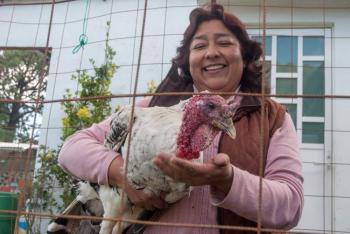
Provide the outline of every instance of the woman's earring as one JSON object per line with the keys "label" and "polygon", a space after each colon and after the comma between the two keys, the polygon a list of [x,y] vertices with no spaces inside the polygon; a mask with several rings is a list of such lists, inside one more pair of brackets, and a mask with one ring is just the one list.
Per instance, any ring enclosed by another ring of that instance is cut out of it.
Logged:
{"label": "woman's earring", "polygon": [[192,80],[191,76],[189,74],[185,73],[181,67],[178,67],[177,69],[178,75],[181,80],[188,80],[186,81]]}
{"label": "woman's earring", "polygon": [[184,78],[184,74],[182,68],[178,67],[177,69],[178,75],[179,77]]}

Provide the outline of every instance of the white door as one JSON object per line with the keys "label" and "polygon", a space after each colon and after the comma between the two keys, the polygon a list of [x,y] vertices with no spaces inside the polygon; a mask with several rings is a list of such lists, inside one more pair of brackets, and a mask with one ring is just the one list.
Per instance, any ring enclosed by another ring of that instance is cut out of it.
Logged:
{"label": "white door", "polygon": [[[292,117],[297,130],[301,151],[303,166],[305,203],[302,218],[296,230],[330,231],[335,229],[334,225],[333,195],[332,182],[333,178],[332,159],[332,133],[331,129],[332,117],[332,99],[296,97],[296,95],[332,95],[331,50],[331,29],[267,29],[265,43],[265,55],[266,65],[270,72],[267,78],[270,82],[272,94],[281,95],[290,95],[290,97],[275,97],[277,101],[285,105]],[[262,41],[261,30],[248,30],[254,40]]]}

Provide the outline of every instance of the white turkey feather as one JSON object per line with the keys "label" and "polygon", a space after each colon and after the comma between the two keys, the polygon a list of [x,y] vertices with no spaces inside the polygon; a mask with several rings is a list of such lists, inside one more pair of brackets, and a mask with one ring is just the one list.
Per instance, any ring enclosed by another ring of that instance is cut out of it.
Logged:
{"label": "white turkey feather", "polygon": [[[112,117],[111,128],[106,137],[105,145],[115,151],[119,151],[120,146],[122,155],[126,161],[128,144],[128,137],[131,136],[130,149],[128,159],[127,178],[129,183],[137,189],[142,189],[146,192],[151,192],[157,195],[162,191],[168,191],[164,201],[172,204],[189,193],[189,186],[184,183],[176,182],[171,178],[165,175],[153,164],[152,160],[157,153],[164,152],[175,154],[176,148],[176,141],[181,125],[183,114],[183,109],[185,102],[181,102],[173,107],[134,108],[134,119],[131,134],[130,133],[131,106],[124,106]],[[104,217],[112,216],[116,217],[118,208],[121,204],[121,191],[113,191],[113,189],[107,186],[101,186],[99,193],[104,207],[106,207]],[[101,225],[101,233],[110,233],[111,228],[113,228],[113,223],[108,221],[103,221]],[[136,218],[143,210],[137,210],[140,212],[127,213],[123,215],[127,218]],[[113,230],[113,233],[121,232],[125,227],[125,225],[118,228],[116,224]],[[131,204],[122,204],[127,208]],[[106,202],[112,200],[114,202]]]}
{"label": "white turkey feather", "polygon": [[[132,134],[127,135],[132,137],[130,144],[129,161],[127,171],[127,176],[128,180],[135,188],[148,190],[158,195],[162,191],[166,191],[170,192],[165,198],[166,202],[170,203],[174,203],[183,196],[183,192],[188,193],[188,187],[184,183],[174,182],[174,180],[164,174],[153,164],[152,160],[157,153],[164,152],[174,155],[176,150],[176,140],[180,129],[183,113],[182,111],[185,101],[169,108],[165,107],[143,108],[136,107],[134,110],[134,120]],[[113,119],[111,133],[112,135],[114,123],[118,124],[123,123],[128,126],[131,113],[131,106],[125,106]],[[127,138],[122,149],[122,154],[125,161],[127,153]],[[181,194],[177,195],[171,194],[171,191]]]}

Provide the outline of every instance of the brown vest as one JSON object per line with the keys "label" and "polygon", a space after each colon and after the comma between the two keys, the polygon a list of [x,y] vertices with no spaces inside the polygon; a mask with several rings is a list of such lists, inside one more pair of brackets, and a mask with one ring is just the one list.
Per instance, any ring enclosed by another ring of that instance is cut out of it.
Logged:
{"label": "brown vest", "polygon": [[[265,113],[263,125],[261,125],[261,105],[260,101],[257,97],[249,96],[245,96],[242,100],[241,105],[233,119],[237,134],[236,140],[233,140],[226,135],[223,135],[220,142],[219,151],[228,154],[232,164],[255,175],[259,175],[260,162],[262,163],[263,175],[266,163],[267,152],[271,137],[274,133],[282,124],[284,120],[285,108],[281,105],[269,99],[265,99],[264,111]],[[257,227],[257,223],[244,218],[224,208],[218,208],[218,223],[224,225],[240,226]],[[238,233],[257,233],[255,232],[232,230],[221,230],[221,233],[229,234]],[[261,150],[261,142],[262,130],[260,126],[264,126],[263,133],[263,149]],[[264,154],[261,156],[261,152]]]}

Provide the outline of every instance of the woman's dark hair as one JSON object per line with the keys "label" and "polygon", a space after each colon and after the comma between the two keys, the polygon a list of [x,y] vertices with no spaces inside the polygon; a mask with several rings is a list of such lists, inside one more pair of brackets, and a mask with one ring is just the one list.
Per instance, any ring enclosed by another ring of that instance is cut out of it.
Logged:
{"label": "woman's dark hair", "polygon": [[191,79],[191,76],[189,70],[189,62],[190,46],[192,39],[201,23],[211,20],[218,20],[222,21],[226,28],[234,34],[240,42],[243,61],[245,65],[241,81],[241,90],[245,92],[261,92],[261,73],[262,67],[259,61],[262,54],[262,50],[259,43],[250,39],[244,25],[237,17],[232,14],[225,12],[223,6],[218,4],[211,4],[205,7],[194,9],[190,14],[190,24],[185,31],[181,46],[177,48],[177,55],[172,61],[182,70],[184,78]]}
{"label": "woman's dark hair", "polygon": [[[250,39],[243,23],[237,17],[232,14],[225,12],[223,6],[218,4],[213,3],[193,10],[190,14],[190,23],[184,33],[184,37],[179,48],[177,48],[177,54],[173,60],[173,65],[170,71],[158,88],[156,92],[180,92],[189,91],[193,83],[193,81],[189,69],[189,63],[190,45],[197,30],[201,23],[212,20],[218,20],[222,21],[226,28],[232,32],[240,42],[242,58],[245,65],[240,83],[242,92],[249,92],[260,93],[262,84],[262,65],[260,59],[263,52],[259,43]],[[151,105],[156,105],[162,97],[154,97],[150,104]],[[177,67],[181,70],[181,77],[176,73],[175,75],[174,71]],[[186,90],[182,90],[184,86],[187,86]],[[176,89],[177,85],[179,85],[177,91]],[[170,99],[168,96],[164,99]]]}

